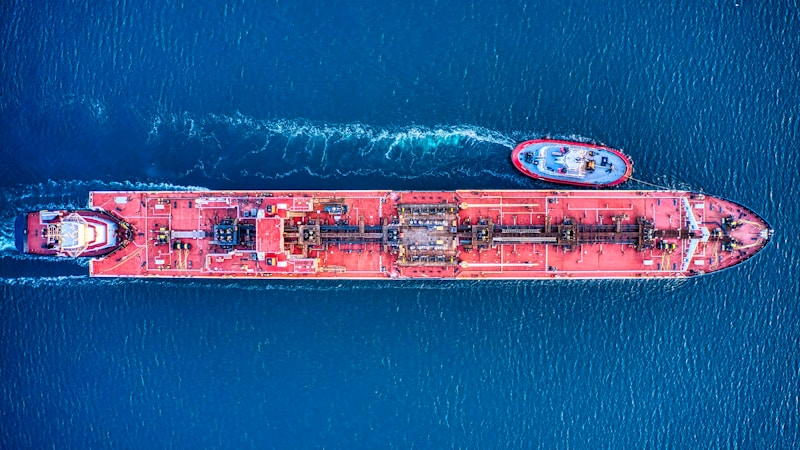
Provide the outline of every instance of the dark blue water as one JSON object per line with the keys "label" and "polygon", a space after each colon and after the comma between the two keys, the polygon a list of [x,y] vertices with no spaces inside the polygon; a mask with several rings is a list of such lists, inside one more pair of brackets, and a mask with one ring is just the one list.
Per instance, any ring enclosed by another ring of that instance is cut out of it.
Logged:
{"label": "dark blue water", "polygon": [[[0,294],[0,447],[7,448],[555,448],[797,448],[800,444],[800,203],[797,182],[800,163],[800,9],[796,1],[609,1],[540,2],[445,0],[433,2],[346,2],[274,1],[116,2],[7,0],[0,3]],[[92,280],[84,263],[26,258],[13,251],[12,218],[20,212],[38,208],[81,207],[92,189],[390,188],[395,189],[546,188],[516,174],[507,157],[515,141],[543,136],[602,141],[634,156],[637,178],[668,187],[700,190],[739,201],[763,215],[777,229],[774,241],[756,258],[727,272],[681,282],[241,282]]]}

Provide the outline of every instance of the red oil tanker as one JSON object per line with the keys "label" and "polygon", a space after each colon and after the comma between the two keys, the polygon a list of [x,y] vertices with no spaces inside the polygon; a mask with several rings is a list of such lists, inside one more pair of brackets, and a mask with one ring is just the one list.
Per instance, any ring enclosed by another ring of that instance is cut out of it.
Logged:
{"label": "red oil tanker", "polygon": [[16,221],[16,245],[20,252],[71,257],[92,256],[88,271],[95,277],[345,279],[544,279],[678,278],[710,273],[731,267],[753,256],[769,242],[773,230],[761,217],[739,204],[716,197],[686,191],[462,190],[458,191],[259,191],[91,192],[87,211],[40,211],[20,215]]}

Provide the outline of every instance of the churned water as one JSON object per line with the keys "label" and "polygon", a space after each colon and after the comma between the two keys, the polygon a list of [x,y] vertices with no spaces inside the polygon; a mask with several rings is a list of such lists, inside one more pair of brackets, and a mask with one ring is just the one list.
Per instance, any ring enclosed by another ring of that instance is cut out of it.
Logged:
{"label": "churned water", "polygon": [[[2,448],[508,448],[797,448],[800,444],[799,188],[800,8],[796,1],[594,1],[548,2],[455,0],[388,2],[237,1],[153,2],[36,1],[6,0],[0,4],[0,294],[0,411]],[[662,186],[703,191],[741,202],[765,217],[776,230],[774,241],[756,258],[726,272],[681,282],[601,281],[560,282],[265,282],[89,280],[86,263],[24,257],[13,249],[13,216],[32,209],[83,206],[92,189],[372,189],[548,188],[516,174],[507,157],[515,141],[543,136],[596,140],[624,150],[635,158],[637,178]]]}

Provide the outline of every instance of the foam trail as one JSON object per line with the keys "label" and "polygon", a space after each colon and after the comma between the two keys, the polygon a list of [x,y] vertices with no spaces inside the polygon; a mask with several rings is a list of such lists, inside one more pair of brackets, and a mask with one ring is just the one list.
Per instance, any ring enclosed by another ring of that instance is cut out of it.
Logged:
{"label": "foam trail", "polygon": [[[320,123],[304,120],[273,119],[262,120],[240,114],[195,117],[188,113],[155,116],[150,121],[150,141],[157,146],[189,145],[192,149],[192,158],[174,160],[174,172],[185,178],[197,173],[214,180],[221,179],[236,183],[244,178],[279,179],[302,173],[321,178],[333,178],[352,175],[379,175],[393,178],[440,177],[454,170],[477,166],[497,168],[506,166],[508,153],[516,143],[516,138],[487,128],[467,125],[378,127],[360,123]],[[224,158],[219,157],[224,148]]]}
{"label": "foam trail", "polygon": [[0,236],[0,255],[7,252],[16,251],[15,245],[13,237],[8,236],[4,229],[3,232]]}
{"label": "foam trail", "polygon": [[350,123],[328,124],[298,119],[280,119],[262,120],[240,114],[230,115],[211,114],[203,118],[196,118],[187,112],[181,114],[155,115],[150,120],[150,136],[156,139],[166,132],[179,130],[189,137],[203,139],[212,137],[214,126],[224,125],[244,131],[243,136],[262,135],[266,132],[270,136],[307,141],[316,139],[335,143],[342,140],[365,141],[372,143],[402,144],[416,141],[431,147],[436,145],[467,141],[500,145],[510,148],[515,144],[515,140],[499,132],[477,126],[462,125],[431,127],[420,126],[388,127],[382,128],[360,123]]}
{"label": "foam trail", "polygon": [[21,255],[16,251],[14,231],[14,220],[15,216],[9,217],[0,217],[0,257],[4,257],[8,254],[13,255]]}
{"label": "foam trail", "polygon": [[91,279],[86,275],[67,275],[63,276],[39,277],[16,277],[0,278],[0,284],[3,284],[13,286],[30,286],[35,287],[56,285],[61,286],[65,285],[76,286],[87,284],[85,283]]}
{"label": "foam trail", "polygon": [[207,188],[199,186],[187,186],[168,183],[137,182],[129,181],[76,180],[50,180],[36,184],[20,185],[0,190],[0,215],[7,216],[12,209],[16,213],[24,211],[53,208],[52,204],[57,208],[81,208],[86,206],[89,192],[107,190],[111,191],[130,190],[138,191],[173,190],[181,191],[188,190],[207,190]]}

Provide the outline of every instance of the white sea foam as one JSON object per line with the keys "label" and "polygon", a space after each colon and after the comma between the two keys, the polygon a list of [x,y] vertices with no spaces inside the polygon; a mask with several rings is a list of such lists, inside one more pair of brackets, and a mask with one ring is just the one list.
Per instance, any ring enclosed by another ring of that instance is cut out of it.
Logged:
{"label": "white sea foam", "polygon": [[69,276],[35,277],[16,277],[0,278],[0,284],[4,284],[14,286],[34,286],[32,287],[59,285],[59,286],[66,285],[77,286],[85,283],[91,279],[87,276],[79,275],[71,275]]}
{"label": "white sea foam", "polygon": [[0,235],[0,256],[4,256],[4,253],[13,251],[16,252],[15,244],[13,234],[7,234],[6,228],[4,225],[2,232]]}
{"label": "white sea foam", "polygon": [[417,280],[397,280],[393,281],[383,280],[314,280],[310,282],[303,282],[280,280],[235,280],[181,279],[151,279],[135,278],[91,277],[87,275],[44,276],[40,277],[26,276],[0,278],[0,284],[15,286],[49,286],[56,285],[69,287],[82,286],[111,286],[134,285],[147,287],[149,285],[164,289],[205,290],[209,289],[260,292],[267,288],[271,291],[292,292],[312,291],[317,293],[349,291],[392,290],[409,290],[444,291],[451,290],[456,285],[460,287],[484,287],[488,284],[508,284],[514,282],[504,281],[487,281]]}
{"label": "white sea foam", "polygon": [[300,119],[259,119],[239,113],[231,115],[217,114],[198,116],[186,113],[156,113],[149,120],[149,140],[156,145],[173,146],[172,140],[185,141],[194,151],[173,168],[175,176],[184,178],[200,175],[212,180],[224,180],[235,183],[243,178],[257,178],[265,180],[278,180],[302,173],[325,179],[349,176],[379,176],[401,179],[452,177],[451,173],[459,173],[471,167],[481,167],[498,174],[506,166],[508,153],[520,139],[530,138],[530,135],[507,134],[483,127],[463,124],[435,126],[374,126],[362,123],[323,123]]}
{"label": "white sea foam", "polygon": [[204,187],[180,185],[165,183],[121,181],[86,180],[50,180],[41,183],[24,185],[18,185],[14,187],[3,189],[0,193],[1,198],[10,204],[25,204],[28,209],[31,200],[45,206],[56,201],[63,208],[78,208],[86,206],[86,200],[90,191],[98,191],[109,190],[113,191],[126,190],[140,191],[145,190],[172,190],[176,191],[195,190],[208,190]]}
{"label": "white sea foam", "polygon": [[102,124],[107,122],[109,118],[106,105],[106,100],[83,95],[67,94],[59,99],[53,99],[54,103],[59,103],[63,106],[70,106],[79,105],[86,108],[92,116],[98,123]]}
{"label": "white sea foam", "polygon": [[255,136],[267,138],[261,148],[265,149],[271,139],[280,138],[290,141],[303,141],[322,150],[328,145],[350,141],[360,144],[361,150],[367,153],[376,148],[390,149],[401,147],[415,146],[425,151],[431,151],[441,146],[460,145],[467,143],[491,144],[512,149],[516,141],[513,137],[483,127],[466,125],[454,125],[434,127],[416,126],[394,127],[375,127],[361,123],[321,123],[299,119],[277,119],[261,120],[241,114],[229,115],[211,114],[202,118],[196,118],[187,113],[180,114],[162,114],[153,116],[150,120],[150,136],[157,136],[167,130],[181,132],[188,137],[205,139],[211,135],[222,125],[238,129],[238,135],[246,138]]}
{"label": "white sea foam", "polygon": [[188,190],[208,190],[204,187],[180,185],[170,183],[156,182],[121,181],[87,180],[50,180],[41,183],[22,185],[0,191],[7,201],[17,201],[29,198],[36,198],[49,199],[84,193],[88,195],[88,191],[107,190],[175,190],[179,191]]}

